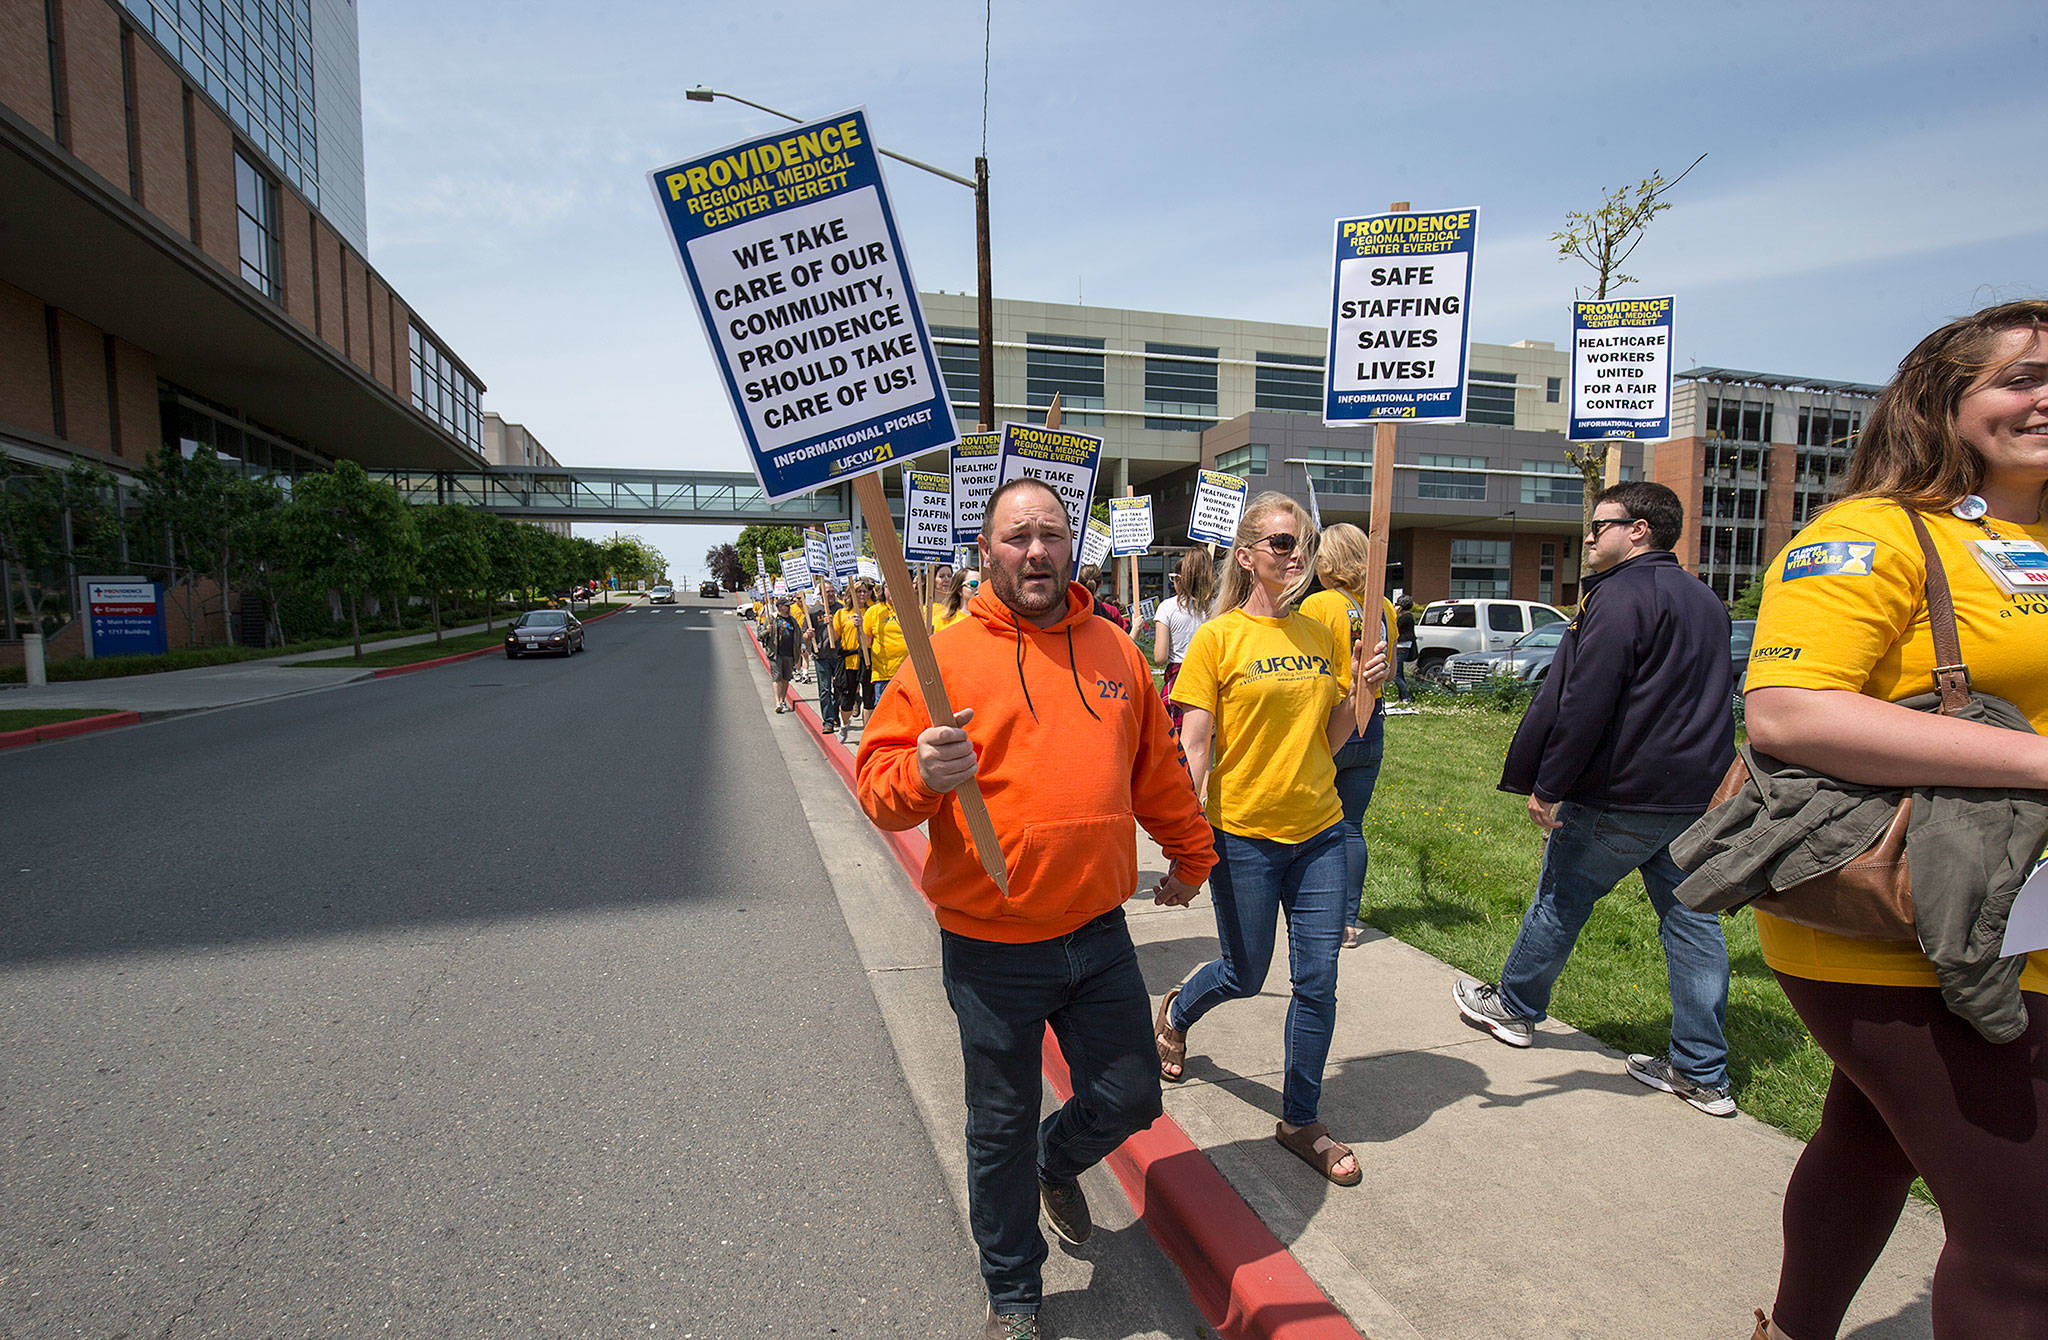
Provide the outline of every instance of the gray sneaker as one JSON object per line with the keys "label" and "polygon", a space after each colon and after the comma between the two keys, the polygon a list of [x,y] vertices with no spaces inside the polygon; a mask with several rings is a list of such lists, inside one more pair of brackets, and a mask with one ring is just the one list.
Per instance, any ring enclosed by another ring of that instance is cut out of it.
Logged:
{"label": "gray sneaker", "polygon": [[1679,1097],[1701,1112],[1718,1117],[1735,1116],[1737,1107],[1727,1086],[1709,1087],[1695,1083],[1676,1070],[1667,1057],[1642,1054],[1629,1054],[1626,1064],[1628,1073],[1643,1084]]}
{"label": "gray sneaker", "polygon": [[1092,1219],[1084,1193],[1078,1182],[1061,1186],[1040,1179],[1039,1183],[1042,1204],[1047,1220],[1062,1239],[1072,1245],[1084,1245],[1092,1234]]}
{"label": "gray sneaker", "polygon": [[1040,1340],[1041,1334],[1036,1313],[996,1313],[991,1309],[987,1315],[981,1340]]}
{"label": "gray sneaker", "polygon": [[1459,980],[1453,990],[1454,999],[1461,1016],[1489,1031],[1498,1039],[1508,1045],[1526,1048],[1533,1044],[1533,1024],[1511,1012],[1501,1000],[1497,986],[1468,978]]}

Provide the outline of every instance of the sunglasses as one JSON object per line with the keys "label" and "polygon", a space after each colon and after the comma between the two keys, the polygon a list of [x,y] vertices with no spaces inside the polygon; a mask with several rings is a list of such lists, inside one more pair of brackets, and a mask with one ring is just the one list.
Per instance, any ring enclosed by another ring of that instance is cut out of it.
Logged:
{"label": "sunglasses", "polygon": [[1594,518],[1588,528],[1589,534],[1596,539],[1601,535],[1605,527],[1613,525],[1630,526],[1641,518],[1629,517],[1622,518]]}
{"label": "sunglasses", "polygon": [[1276,556],[1286,556],[1293,553],[1299,546],[1299,541],[1296,535],[1284,531],[1263,538],[1246,547],[1254,548],[1264,545]]}

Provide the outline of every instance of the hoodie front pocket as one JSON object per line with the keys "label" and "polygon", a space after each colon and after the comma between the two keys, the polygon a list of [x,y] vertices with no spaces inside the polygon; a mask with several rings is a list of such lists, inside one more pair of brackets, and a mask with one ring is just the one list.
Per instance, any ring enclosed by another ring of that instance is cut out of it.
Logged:
{"label": "hoodie front pocket", "polygon": [[1129,814],[1109,814],[1027,823],[1010,862],[1010,892],[1004,900],[1006,913],[1036,922],[1055,922],[1083,905],[1104,910],[1119,904],[1134,891],[1136,878],[1135,823]]}

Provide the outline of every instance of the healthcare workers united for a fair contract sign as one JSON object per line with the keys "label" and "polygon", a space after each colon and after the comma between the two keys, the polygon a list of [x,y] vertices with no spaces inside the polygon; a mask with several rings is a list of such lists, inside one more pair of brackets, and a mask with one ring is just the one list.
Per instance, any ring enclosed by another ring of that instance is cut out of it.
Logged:
{"label": "healthcare workers united for a fair contract sign", "polygon": [[1609,439],[1658,440],[1669,439],[1673,296],[1575,302],[1571,405],[1568,441]]}
{"label": "healthcare workers united for a fair contract sign", "polygon": [[1331,337],[1327,361],[1325,423],[1335,425],[1377,420],[1463,421],[1472,258],[1478,208],[1383,215],[1336,221]]}
{"label": "healthcare workers united for a fair contract sign", "polygon": [[855,110],[652,172],[650,177],[764,491],[772,501],[791,497],[951,443],[957,433],[862,111]]}

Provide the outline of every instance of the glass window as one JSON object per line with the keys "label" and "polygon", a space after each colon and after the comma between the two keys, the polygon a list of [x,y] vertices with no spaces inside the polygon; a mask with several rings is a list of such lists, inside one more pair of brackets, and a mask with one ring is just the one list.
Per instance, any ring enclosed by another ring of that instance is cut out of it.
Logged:
{"label": "glass window", "polygon": [[934,325],[929,328],[950,401],[954,406],[967,410],[971,416],[967,422],[978,421],[980,390],[979,367],[979,339],[977,329]]}
{"label": "glass window", "polygon": [[1523,613],[1521,607],[1511,604],[1495,604],[1488,607],[1488,628],[1494,631],[1521,633],[1524,629]]}
{"label": "glass window", "polygon": [[1468,381],[1466,416],[1468,422],[1513,427],[1514,423],[1516,373],[1473,370]]}
{"label": "glass window", "polygon": [[242,277],[267,296],[277,298],[276,187],[266,175],[238,150],[235,154],[235,165],[240,265]]}
{"label": "glass window", "polygon": [[415,405],[430,419],[476,451],[482,452],[480,400],[480,390],[425,333],[415,326],[409,330]]}
{"label": "glass window", "polygon": [[1044,411],[1056,393],[1061,397],[1063,426],[1074,427],[1100,426],[1105,421],[1101,413],[1073,412],[1105,409],[1104,354],[1072,351],[1104,349],[1104,339],[1046,333],[1026,333],[1026,387],[1027,419],[1034,423],[1044,423]]}
{"label": "glass window", "polygon": [[1265,445],[1255,444],[1233,449],[1218,455],[1214,468],[1219,471],[1241,476],[1267,473],[1269,448]]}
{"label": "glass window", "polygon": [[1521,470],[1547,476],[1543,478],[1522,478],[1520,482],[1520,502],[1532,504],[1540,503],[1581,506],[1583,497],[1583,477],[1576,466],[1564,461],[1526,461],[1521,461]]}
{"label": "glass window", "polygon": [[1433,606],[1425,610],[1419,622],[1425,627],[1477,628],[1476,606],[1468,604],[1447,604]]}
{"label": "glass window", "polygon": [[1323,360],[1320,356],[1295,355],[1258,351],[1255,360],[1255,408],[1287,411],[1320,413],[1324,407],[1323,393],[1324,389]]}
{"label": "glass window", "polygon": [[[1419,476],[1417,496],[1421,498],[1472,501],[1484,501],[1487,495],[1485,475],[1459,473],[1438,473],[1425,469]],[[1418,457],[1417,464],[1426,467],[1438,467],[1444,469],[1473,470],[1486,468],[1486,458],[1433,454],[1423,454]]]}
{"label": "glass window", "polygon": [[1546,381],[1546,387],[1545,398],[1547,403],[1559,403],[1561,399],[1562,377],[1548,377]]}
{"label": "glass window", "polygon": [[1564,616],[1556,611],[1545,608],[1537,608],[1530,611],[1532,626],[1536,628],[1541,628],[1551,624],[1564,621]]}
{"label": "glass window", "polygon": [[[1451,542],[1450,594],[1455,598],[1506,598],[1509,594],[1510,542],[1505,540],[1455,540]],[[1516,630],[1521,626],[1517,615]]]}
{"label": "glass window", "polygon": [[1216,423],[1217,400],[1217,349],[1147,341],[1146,354],[1166,356],[1146,358],[1144,409],[1151,415],[1199,416],[1195,417],[1147,417],[1144,427],[1172,431],[1200,431]]}

